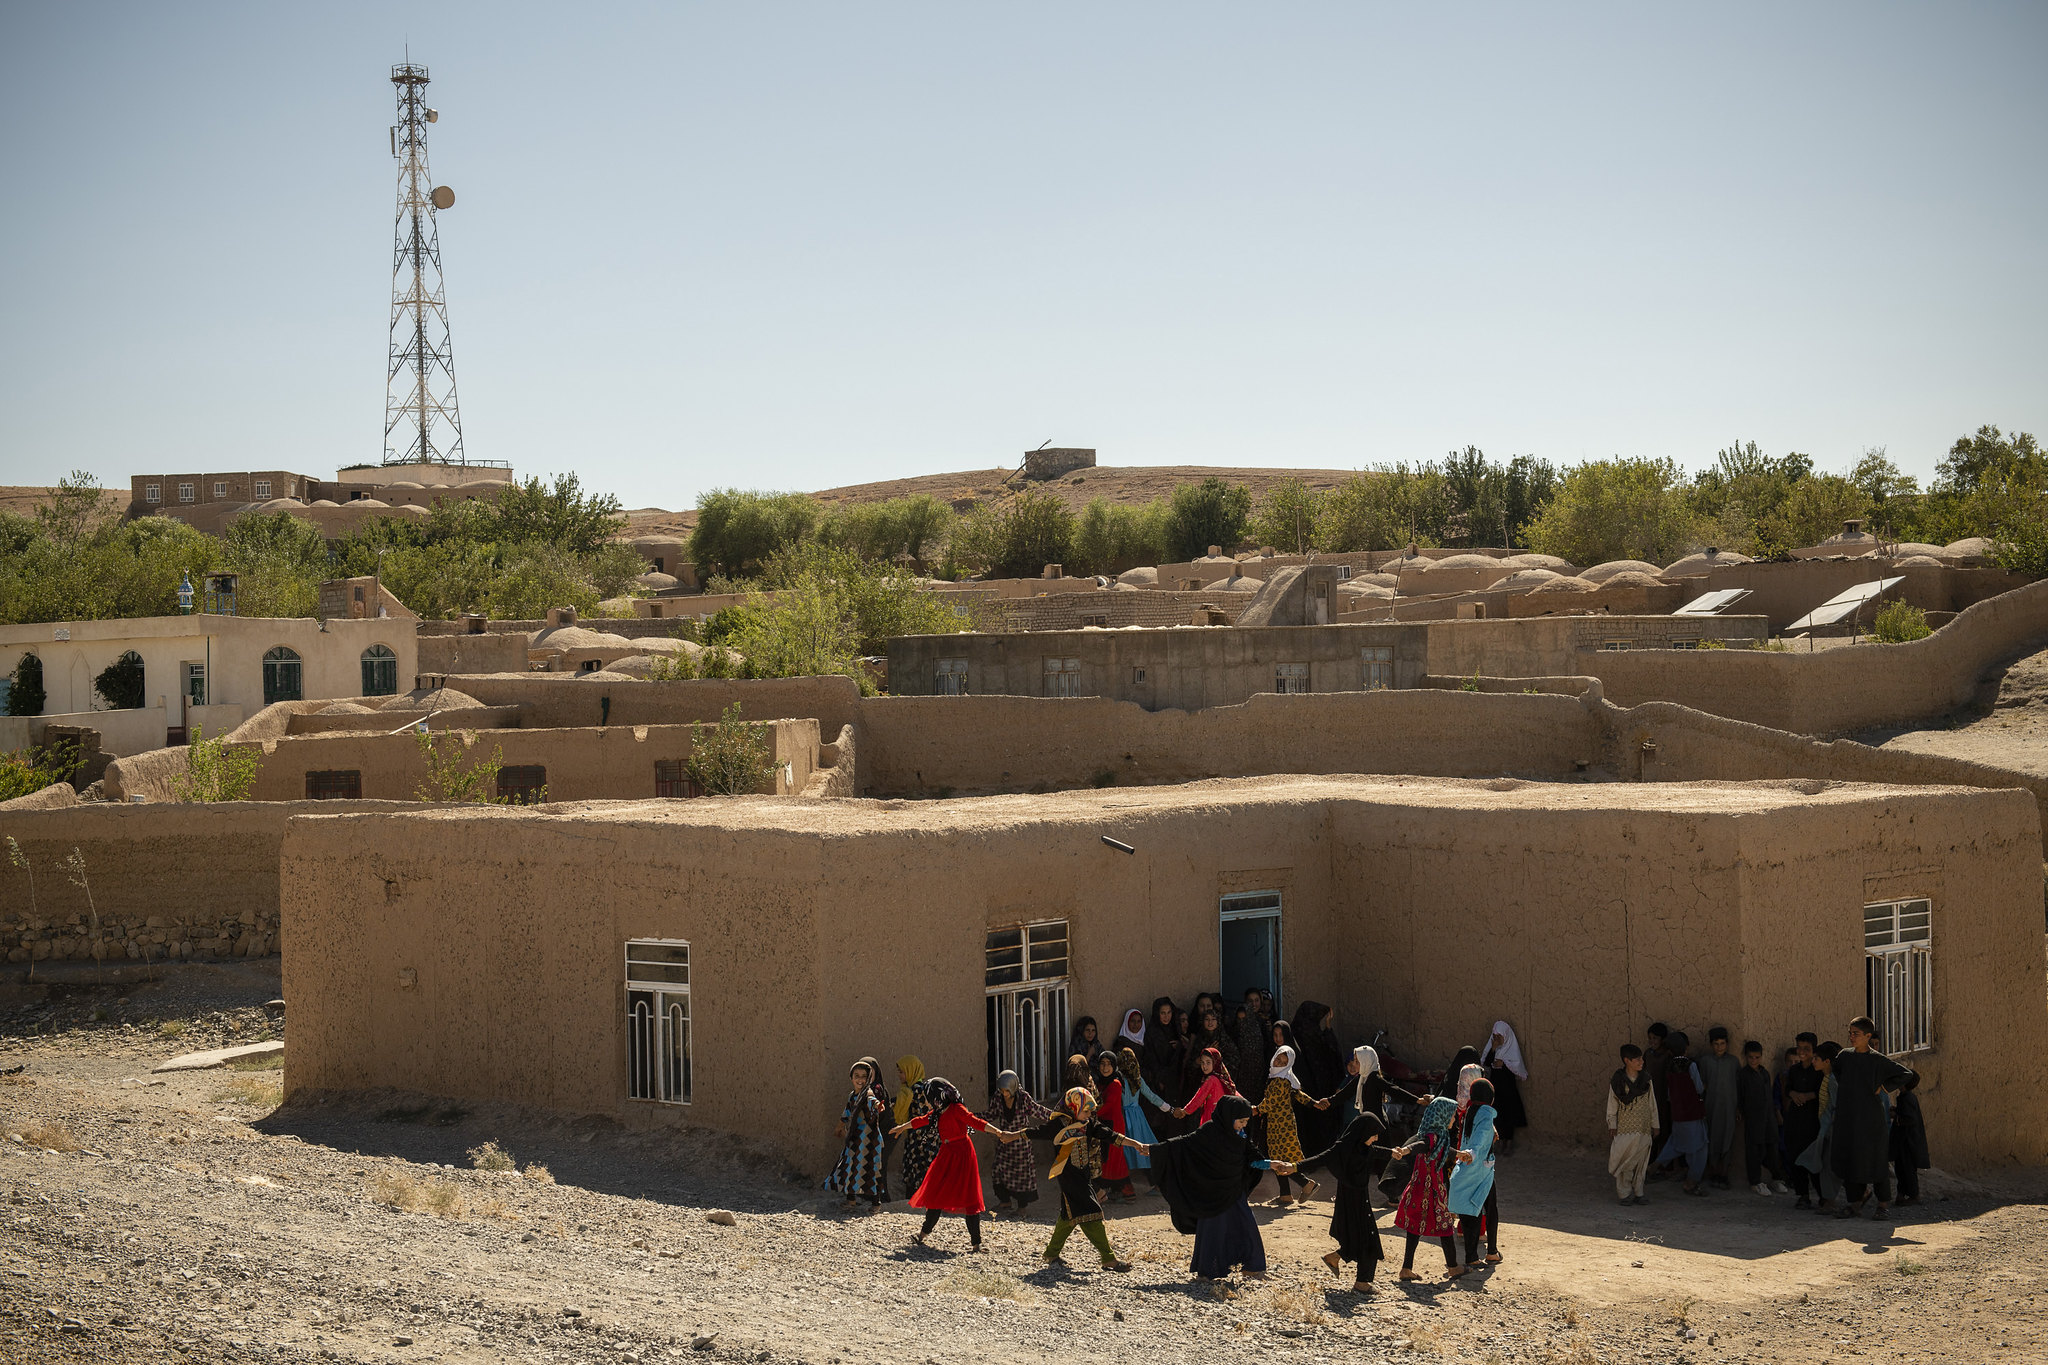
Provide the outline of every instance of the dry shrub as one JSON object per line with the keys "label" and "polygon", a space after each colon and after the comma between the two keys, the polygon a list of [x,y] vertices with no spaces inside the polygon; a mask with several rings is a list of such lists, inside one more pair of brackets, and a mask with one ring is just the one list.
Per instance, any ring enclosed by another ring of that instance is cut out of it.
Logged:
{"label": "dry shrub", "polygon": [[1599,1359],[1583,1339],[1576,1339],[1560,1347],[1550,1347],[1541,1358],[1543,1365],[1599,1365]]}
{"label": "dry shrub", "polygon": [[79,1150],[81,1145],[66,1127],[57,1123],[44,1121],[23,1130],[21,1135],[28,1144],[59,1152],[71,1152]]}
{"label": "dry shrub", "polygon": [[510,1171],[517,1168],[516,1160],[493,1141],[487,1141],[469,1150],[467,1154],[476,1170],[492,1172]]}
{"label": "dry shrub", "polygon": [[1910,1256],[1900,1255],[1895,1260],[1893,1264],[1896,1273],[1902,1276],[1915,1276],[1925,1274],[1927,1270],[1926,1264]]}
{"label": "dry shrub", "polygon": [[284,1069],[284,1055],[281,1051],[236,1059],[227,1063],[228,1069],[239,1072],[272,1071]]}
{"label": "dry shrub", "polygon": [[507,1221],[520,1221],[519,1215],[513,1212],[501,1197],[494,1196],[488,1200],[474,1207],[472,1211],[479,1216]]}
{"label": "dry shrub", "polygon": [[158,1029],[159,1036],[167,1039],[179,1037],[187,1028],[187,1022],[176,1020],[162,1022]]}
{"label": "dry shrub", "polygon": [[424,1211],[448,1218],[460,1218],[467,1211],[461,1190],[451,1182],[436,1180],[423,1180],[401,1173],[379,1173],[373,1182],[373,1194],[382,1202],[402,1211]]}
{"label": "dry shrub", "polygon": [[555,1180],[548,1168],[540,1163],[529,1163],[524,1169],[522,1173],[526,1180],[540,1184],[554,1184]]}
{"label": "dry shrub", "polygon": [[1035,1302],[1036,1298],[1031,1289],[1015,1276],[993,1268],[961,1268],[948,1277],[941,1286],[945,1291],[969,1297],[982,1297],[1007,1300],[1022,1304]]}
{"label": "dry shrub", "polygon": [[215,1102],[233,1103],[274,1108],[281,1102],[282,1089],[281,1078],[264,1075],[234,1076],[214,1095]]}
{"label": "dry shrub", "polygon": [[1270,1308],[1273,1315],[1284,1320],[1311,1325],[1321,1324],[1325,1319],[1324,1306],[1320,1296],[1298,1287],[1284,1286],[1273,1290],[1270,1296]]}

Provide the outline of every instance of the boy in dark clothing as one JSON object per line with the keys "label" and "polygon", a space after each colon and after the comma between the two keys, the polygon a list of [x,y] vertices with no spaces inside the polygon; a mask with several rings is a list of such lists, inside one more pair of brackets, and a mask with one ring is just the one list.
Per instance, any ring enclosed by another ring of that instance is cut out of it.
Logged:
{"label": "boy in dark clothing", "polygon": [[1791,1184],[1797,1198],[1796,1209],[1814,1208],[1811,1193],[1819,1186],[1812,1173],[1797,1160],[1818,1139],[1820,1127],[1819,1097],[1822,1074],[1813,1062],[1818,1036],[1811,1032],[1801,1032],[1796,1039],[1797,1061],[1785,1074],[1783,1120],[1786,1151],[1791,1159]]}
{"label": "boy in dark clothing", "polygon": [[[1647,1029],[1648,1044],[1643,1053],[1643,1073],[1650,1079],[1659,1117],[1659,1125],[1652,1144],[1653,1152],[1661,1152],[1670,1138],[1671,1130],[1668,1072],[1670,1057],[1665,1045],[1669,1030],[1663,1022],[1653,1022]],[[1654,1160],[1647,1178],[1654,1181],[1665,1178],[1667,1171]]]}
{"label": "boy in dark clothing", "polygon": [[1919,1204],[1919,1170],[1931,1166],[1923,1116],[1917,1096],[1918,1073],[1912,1073],[1903,1083],[1894,1099],[1889,1142],[1890,1157],[1894,1168],[1897,1196],[1896,1205]]}
{"label": "boy in dark clothing", "polygon": [[[1743,1136],[1746,1181],[1758,1195],[1769,1196],[1774,1191],[1765,1178],[1767,1172],[1777,1174],[1776,1146],[1777,1137],[1773,1111],[1773,1078],[1765,1067],[1762,1044],[1753,1040],[1744,1043],[1741,1070],[1736,1081]],[[1777,1192],[1790,1193],[1789,1188],[1781,1183]]]}

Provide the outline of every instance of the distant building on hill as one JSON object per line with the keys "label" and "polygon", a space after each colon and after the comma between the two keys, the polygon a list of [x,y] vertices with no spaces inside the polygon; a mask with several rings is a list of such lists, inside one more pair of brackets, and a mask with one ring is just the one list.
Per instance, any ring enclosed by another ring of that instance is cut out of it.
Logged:
{"label": "distant building on hill", "polygon": [[145,474],[132,477],[129,516],[164,515],[210,534],[218,534],[241,515],[287,512],[313,523],[330,538],[346,535],[368,519],[383,516],[420,517],[447,501],[493,499],[514,480],[510,464],[473,462],[465,465],[421,464],[351,466],[339,470],[331,482],[289,471]]}

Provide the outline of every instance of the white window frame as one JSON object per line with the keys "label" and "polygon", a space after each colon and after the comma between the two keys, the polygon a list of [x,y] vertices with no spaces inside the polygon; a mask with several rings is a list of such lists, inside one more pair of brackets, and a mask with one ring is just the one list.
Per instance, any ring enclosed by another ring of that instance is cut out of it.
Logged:
{"label": "white window frame", "polygon": [[184,661],[182,667],[185,695],[193,706],[208,706],[208,689],[207,666],[204,661]]}
{"label": "white window frame", "polygon": [[1084,694],[1079,690],[1081,685],[1080,662],[1078,658],[1058,656],[1043,656],[1043,695],[1047,697],[1077,697]]}
{"label": "white window frame", "polygon": [[1867,1012],[1878,1027],[1878,1044],[1887,1055],[1898,1056],[1931,1049],[1933,1004],[1931,899],[1916,897],[1864,905],[1864,931]]}
{"label": "white window frame", "polygon": [[1360,649],[1362,690],[1392,690],[1394,683],[1394,650],[1387,646],[1367,646]]}
{"label": "white window frame", "polygon": [[161,484],[157,483],[145,484],[144,497],[145,502],[149,504],[160,504],[162,500]]}
{"label": "white window frame", "polygon": [[256,480],[253,484],[253,496],[255,501],[265,501],[271,498],[271,483],[267,480]]}
{"label": "white window frame", "polygon": [[195,502],[194,493],[195,485],[191,483],[179,483],[178,488],[178,501],[182,504],[189,504]]}
{"label": "white window frame", "polygon": [[[1059,1093],[1070,1028],[1071,962],[1071,928],[1065,919],[1047,919],[989,927],[987,937],[1016,932],[1020,937],[1016,963],[995,962],[996,954],[1010,951],[985,945],[985,990],[991,1088],[1001,1070],[1017,1070],[1024,1088],[1042,1101]],[[1020,979],[989,982],[990,975],[1006,975],[1014,967]],[[1041,955],[1033,954],[1033,947],[1047,950]],[[1056,941],[1046,931],[1058,929]],[[1032,943],[1035,930],[1041,942]],[[1057,943],[1057,958],[1050,952]]]}
{"label": "white window frame", "polygon": [[1285,662],[1275,664],[1274,689],[1275,694],[1307,694],[1310,690],[1310,666],[1306,663]]}
{"label": "white window frame", "polygon": [[[690,944],[682,939],[633,939],[624,943],[627,1060],[626,1075],[628,1100],[685,1106],[692,1102],[693,1077]],[[644,951],[636,958],[636,950],[680,951],[680,961],[661,961]]]}
{"label": "white window frame", "polygon": [[969,664],[967,658],[941,658],[936,661],[933,684],[933,695],[969,695]]}
{"label": "white window frame", "polygon": [[215,481],[213,485],[213,499],[222,500],[226,498],[228,486],[225,481]]}

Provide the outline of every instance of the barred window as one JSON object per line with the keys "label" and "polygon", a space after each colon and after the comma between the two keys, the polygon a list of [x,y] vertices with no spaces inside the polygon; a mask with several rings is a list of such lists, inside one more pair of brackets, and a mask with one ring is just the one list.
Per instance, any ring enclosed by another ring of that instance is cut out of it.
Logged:
{"label": "barred window", "polygon": [[638,940],[625,943],[628,1094],[631,1099],[674,1104],[688,1104],[692,1098],[692,1075],[689,943],[677,940]]}
{"label": "barred window", "polygon": [[1081,695],[1080,662],[1077,658],[1045,657],[1043,661],[1044,683],[1043,695],[1050,697],[1073,697]]}
{"label": "barred window", "polygon": [[685,760],[656,760],[655,765],[655,797],[660,798],[694,798],[704,795],[703,787],[687,775]]}
{"label": "barred window", "polygon": [[1361,649],[1362,678],[1364,690],[1383,690],[1393,688],[1393,649],[1389,647],[1366,647]]}
{"label": "barred window", "polygon": [[500,768],[497,778],[497,794],[500,799],[515,804],[539,804],[545,802],[547,777],[545,765],[513,765]]}
{"label": "barred window", "polygon": [[1008,927],[987,932],[985,961],[986,1029],[988,1077],[991,1085],[1003,1070],[1017,1070],[1024,1088],[1035,1095],[1056,1093],[1068,1030],[1069,961],[1067,922],[1060,920]]}
{"label": "barred window", "polygon": [[361,770],[324,770],[307,772],[305,782],[306,800],[346,799],[353,800],[362,798]]}
{"label": "barred window", "polygon": [[964,658],[940,658],[935,665],[933,695],[967,695],[969,691],[968,661]]}
{"label": "barred window", "polygon": [[1931,901],[1921,898],[1865,905],[1864,912],[1866,963],[1866,1012],[1878,1027],[1878,1046],[1888,1054],[1897,1055],[1931,1048],[1932,1002]]}
{"label": "barred window", "polygon": [[1309,665],[1305,663],[1281,663],[1276,665],[1274,692],[1285,694],[1297,694],[1310,692]]}

